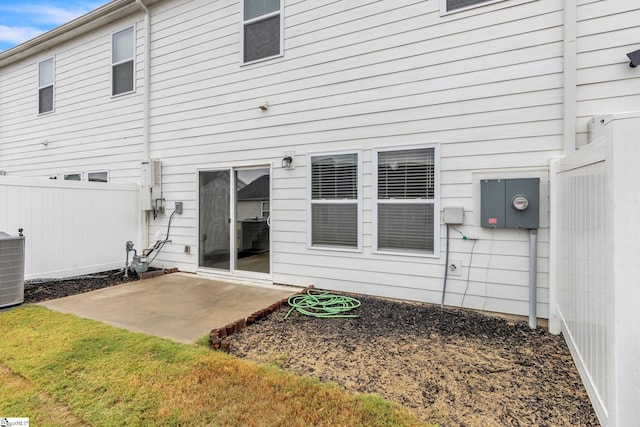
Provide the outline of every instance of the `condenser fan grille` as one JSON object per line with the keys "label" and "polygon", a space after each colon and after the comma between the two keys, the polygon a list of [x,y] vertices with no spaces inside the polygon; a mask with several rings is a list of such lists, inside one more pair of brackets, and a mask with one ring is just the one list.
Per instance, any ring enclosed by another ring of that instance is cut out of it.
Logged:
{"label": "condenser fan grille", "polygon": [[0,232],[0,307],[8,306],[22,303],[24,299],[24,238],[11,236],[4,232]]}

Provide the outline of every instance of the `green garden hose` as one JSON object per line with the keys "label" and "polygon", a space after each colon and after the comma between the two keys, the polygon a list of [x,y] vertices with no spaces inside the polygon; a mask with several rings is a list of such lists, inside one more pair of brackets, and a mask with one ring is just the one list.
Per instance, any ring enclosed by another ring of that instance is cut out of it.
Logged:
{"label": "green garden hose", "polygon": [[354,318],[358,315],[352,314],[342,314],[361,306],[360,301],[354,298],[340,295],[332,294],[327,291],[319,291],[313,292],[310,288],[306,294],[300,294],[292,296],[287,300],[291,308],[285,317],[285,320],[294,309],[304,315],[321,318]]}

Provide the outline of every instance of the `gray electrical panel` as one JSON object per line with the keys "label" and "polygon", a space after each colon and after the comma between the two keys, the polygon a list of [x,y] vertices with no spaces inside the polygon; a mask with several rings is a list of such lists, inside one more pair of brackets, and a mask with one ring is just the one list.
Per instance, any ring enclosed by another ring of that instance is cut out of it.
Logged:
{"label": "gray electrical panel", "polygon": [[489,228],[514,228],[537,229],[539,225],[539,178],[525,178],[523,179],[498,179],[481,181],[481,226]]}

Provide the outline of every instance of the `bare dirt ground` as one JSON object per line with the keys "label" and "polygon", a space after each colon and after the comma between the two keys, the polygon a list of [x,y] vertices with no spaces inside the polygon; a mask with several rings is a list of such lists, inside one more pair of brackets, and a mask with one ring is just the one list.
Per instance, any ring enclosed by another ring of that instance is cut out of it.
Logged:
{"label": "bare dirt ground", "polygon": [[230,352],[238,356],[261,362],[273,363],[298,374],[336,383],[354,392],[378,394],[411,410],[422,420],[446,426],[593,426],[599,424],[563,338],[549,334],[545,329],[530,330],[526,322],[512,321],[464,310],[417,304],[360,296],[362,306],[354,311],[359,317],[354,319],[317,319],[294,312],[285,320],[286,307],[230,337]]}
{"label": "bare dirt ground", "polygon": [[[563,338],[549,334],[544,328],[529,330],[527,322],[511,321],[470,311],[429,305],[394,301],[358,295],[362,305],[353,312],[359,316],[353,319],[317,319],[294,312],[285,320],[285,307],[230,337],[230,353],[259,362],[272,363],[297,374],[339,384],[352,392],[374,393],[408,408],[424,421],[447,426],[598,426],[598,422]],[[25,303],[33,303],[97,289],[133,280],[123,278],[121,272],[113,271],[63,280],[38,280],[25,283]]]}

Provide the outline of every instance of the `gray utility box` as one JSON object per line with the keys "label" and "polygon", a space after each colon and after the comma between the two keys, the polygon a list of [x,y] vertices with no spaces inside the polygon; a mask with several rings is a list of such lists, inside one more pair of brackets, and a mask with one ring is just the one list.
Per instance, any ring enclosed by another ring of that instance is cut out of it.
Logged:
{"label": "gray utility box", "polygon": [[514,228],[535,229],[539,228],[539,210],[540,206],[539,195],[540,178],[527,178],[523,179],[498,179],[481,181],[481,226],[489,228]]}
{"label": "gray utility box", "polygon": [[22,303],[24,299],[24,237],[20,236],[11,236],[4,232],[0,232],[0,307],[4,307]]}

